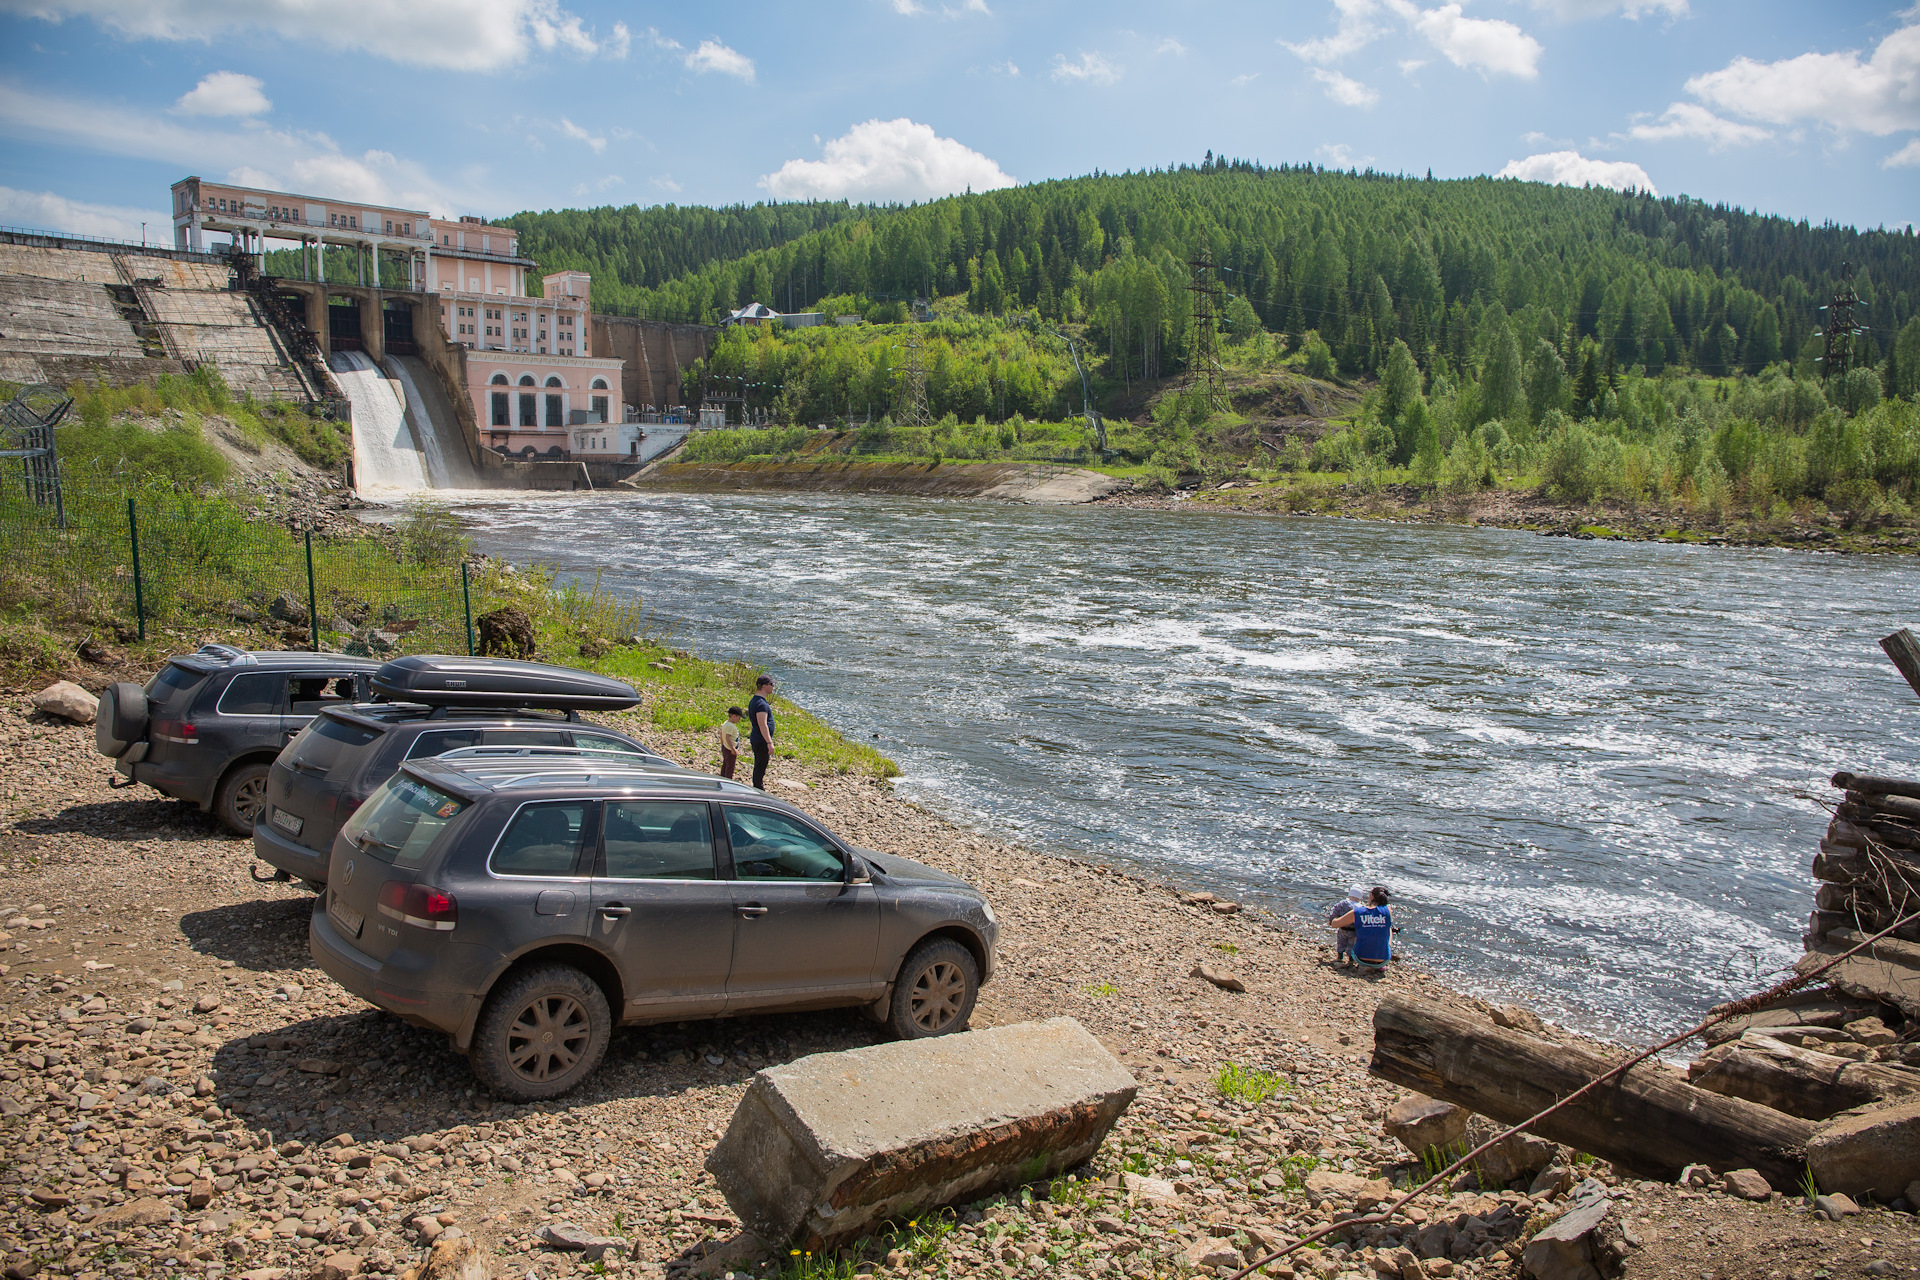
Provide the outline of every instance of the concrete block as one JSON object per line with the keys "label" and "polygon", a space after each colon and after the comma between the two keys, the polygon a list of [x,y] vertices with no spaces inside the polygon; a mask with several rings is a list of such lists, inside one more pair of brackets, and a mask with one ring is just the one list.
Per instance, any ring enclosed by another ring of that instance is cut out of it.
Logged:
{"label": "concrete block", "polygon": [[1907,1184],[1920,1176],[1920,1102],[1909,1101],[1870,1110],[1845,1113],[1823,1124],[1807,1142],[1807,1161],[1821,1190],[1857,1195],[1869,1194],[1884,1203],[1901,1196]]}
{"label": "concrete block", "polygon": [[770,1243],[790,1242],[809,1249],[831,1248],[867,1235],[882,1222],[1049,1178],[1089,1159],[1136,1094],[1137,1084],[1123,1066],[1072,1018],[1060,1018],[814,1056],[757,1073],[706,1165],[746,1228]]}

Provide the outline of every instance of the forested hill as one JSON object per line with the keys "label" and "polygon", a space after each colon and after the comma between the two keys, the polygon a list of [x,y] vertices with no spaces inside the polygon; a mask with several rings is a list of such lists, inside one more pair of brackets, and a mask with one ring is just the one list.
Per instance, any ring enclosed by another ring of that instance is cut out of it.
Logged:
{"label": "forested hill", "polygon": [[1717,374],[1794,358],[1822,321],[1820,309],[1849,261],[1876,353],[1920,305],[1920,244],[1911,233],[1810,225],[1691,200],[1480,178],[1448,181],[1211,161],[1164,171],[1083,177],[889,208],[817,204],[702,209],[565,211],[515,217],[527,250],[549,269],[574,266],[593,271],[596,307],[655,318],[710,323],[750,300],[799,311],[817,302],[964,294],[978,313],[1036,310],[1047,321],[1082,321],[1122,365],[1149,376],[1181,367],[1189,306],[1187,257],[1210,249],[1231,294],[1230,319],[1292,334],[1317,329],[1349,372],[1378,368],[1395,336],[1415,349],[1468,357],[1482,313],[1496,304],[1523,329],[1536,320],[1542,337],[1600,339],[1621,369],[1682,364]]}
{"label": "forested hill", "polygon": [[612,296],[629,297],[715,264],[788,243],[811,232],[883,211],[841,202],[818,201],[711,208],[696,206],[616,207],[519,214],[501,221],[521,232],[521,243],[547,270],[582,269],[594,274],[597,299],[603,288]]}

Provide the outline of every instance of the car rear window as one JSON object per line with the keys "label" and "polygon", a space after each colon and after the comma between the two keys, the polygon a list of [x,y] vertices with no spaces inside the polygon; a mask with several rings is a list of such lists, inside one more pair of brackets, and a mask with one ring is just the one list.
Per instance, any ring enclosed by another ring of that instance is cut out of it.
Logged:
{"label": "car rear window", "polygon": [[467,802],[401,772],[383,783],[342,829],[342,834],[359,849],[376,859],[404,869],[418,868],[441,831],[469,806]]}
{"label": "car rear window", "polygon": [[574,873],[586,830],[587,802],[528,804],[517,813],[490,858],[489,867],[495,875],[541,876],[566,876]]}
{"label": "car rear window", "polygon": [[286,678],[281,674],[252,673],[235,677],[221,696],[218,709],[223,715],[278,715],[285,711]]}
{"label": "car rear window", "polygon": [[183,708],[194,692],[207,679],[207,674],[170,662],[150,680],[145,690],[151,705]]}
{"label": "car rear window", "polygon": [[381,731],[322,715],[306,726],[292,741],[290,760],[309,770],[331,772],[340,761],[381,736]]}

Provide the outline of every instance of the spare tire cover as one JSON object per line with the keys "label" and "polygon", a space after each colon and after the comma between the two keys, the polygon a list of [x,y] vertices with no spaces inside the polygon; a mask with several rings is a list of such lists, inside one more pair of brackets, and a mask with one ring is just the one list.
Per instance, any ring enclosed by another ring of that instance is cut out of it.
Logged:
{"label": "spare tire cover", "polygon": [[147,701],[142,686],[129,682],[120,682],[110,686],[101,694],[99,708],[95,723],[97,750],[103,755],[116,758],[145,735],[148,721]]}

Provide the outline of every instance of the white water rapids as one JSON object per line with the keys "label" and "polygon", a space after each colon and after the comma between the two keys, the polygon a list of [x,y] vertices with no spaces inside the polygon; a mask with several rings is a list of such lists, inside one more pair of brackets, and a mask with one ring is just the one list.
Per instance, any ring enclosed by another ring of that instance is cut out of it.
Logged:
{"label": "white water rapids", "polygon": [[355,488],[366,494],[383,491],[407,492],[430,488],[423,460],[408,416],[385,375],[364,352],[338,350],[329,359],[336,378],[353,409],[352,429]]}

